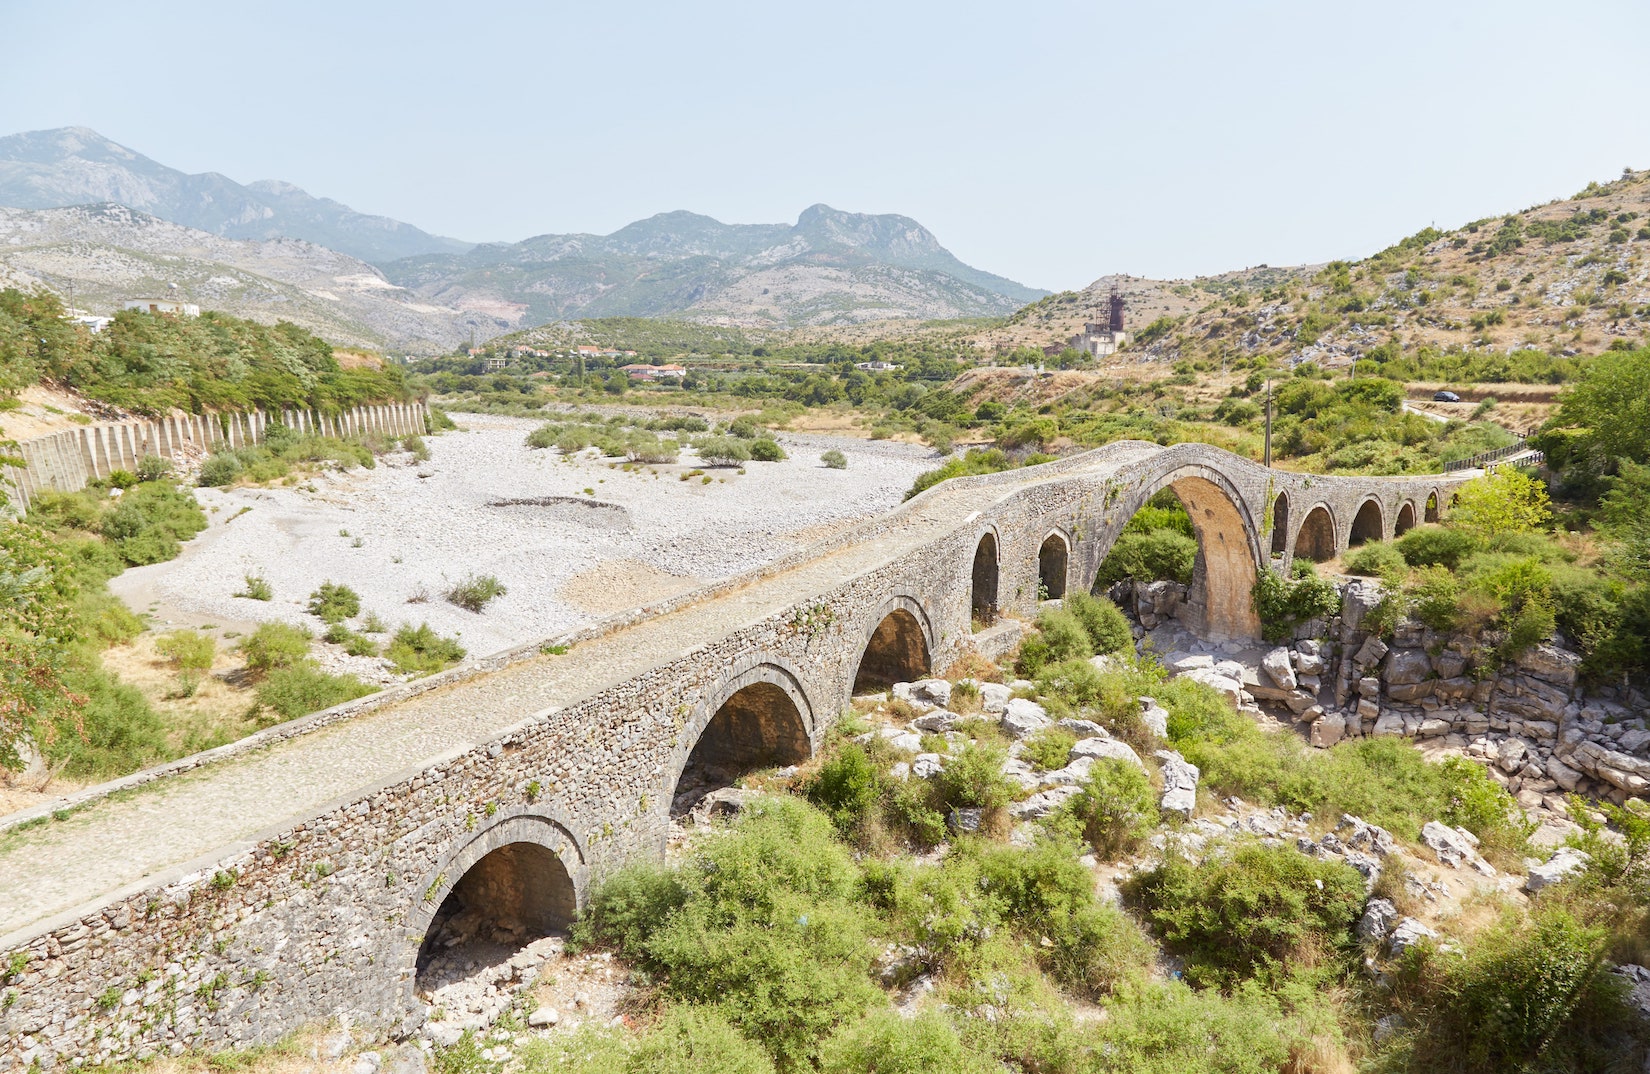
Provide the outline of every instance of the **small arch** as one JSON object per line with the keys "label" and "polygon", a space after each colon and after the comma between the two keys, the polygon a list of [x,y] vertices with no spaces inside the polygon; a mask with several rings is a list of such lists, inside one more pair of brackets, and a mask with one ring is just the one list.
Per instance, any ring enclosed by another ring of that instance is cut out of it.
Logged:
{"label": "small arch", "polygon": [[1395,537],[1400,536],[1415,526],[1415,510],[1412,502],[1406,501],[1400,508],[1395,521],[1394,532]]}
{"label": "small arch", "polygon": [[1424,509],[1423,519],[1427,523],[1437,523],[1439,519],[1439,495],[1437,491],[1433,491],[1428,497]]}
{"label": "small arch", "polygon": [[999,564],[998,544],[995,532],[988,530],[981,536],[973,557],[971,580],[971,613],[974,618],[989,625],[995,620],[998,604]]}
{"label": "small arch", "polygon": [[751,680],[733,690],[719,706],[699,734],[676,781],[671,801],[672,816],[690,812],[707,793],[733,785],[741,777],[760,768],[804,763],[811,755],[811,713],[803,713],[807,701],[792,676],[776,666],[764,665],[742,678]]}
{"label": "small arch", "polygon": [[582,855],[576,842],[560,824],[542,815],[522,813],[504,817],[466,843],[445,862],[428,886],[441,897],[427,920],[408,922],[415,927],[421,923],[423,937],[414,963],[415,987],[424,993],[470,976],[474,965],[493,966],[503,963],[533,941],[565,932],[577,913],[583,873]]}
{"label": "small arch", "polygon": [[1274,501],[1272,509],[1272,528],[1270,554],[1279,555],[1286,553],[1289,530],[1289,504],[1287,492],[1280,492]]}
{"label": "small arch", "polygon": [[1335,557],[1335,524],[1328,506],[1320,503],[1309,511],[1303,521],[1295,542],[1295,555],[1305,557],[1315,562],[1323,562]]}
{"label": "small arch", "polygon": [[1380,541],[1384,534],[1382,509],[1378,501],[1372,498],[1366,500],[1360,507],[1353,521],[1348,543],[1349,547],[1360,545],[1371,540]]}
{"label": "small arch", "polygon": [[1043,541],[1038,553],[1038,574],[1040,590],[1046,594],[1046,599],[1062,599],[1066,593],[1069,559],[1069,547],[1064,536],[1058,532],[1053,532]]}
{"label": "small arch", "polygon": [[894,599],[894,607],[880,617],[864,643],[852,688],[853,695],[883,690],[897,682],[909,682],[926,676],[931,668],[931,648],[925,616],[914,600],[904,597]]}

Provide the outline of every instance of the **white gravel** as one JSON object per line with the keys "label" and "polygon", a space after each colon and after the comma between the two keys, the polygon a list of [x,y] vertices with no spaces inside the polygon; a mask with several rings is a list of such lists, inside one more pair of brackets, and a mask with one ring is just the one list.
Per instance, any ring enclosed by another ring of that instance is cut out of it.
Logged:
{"label": "white gravel", "polygon": [[[600,617],[570,605],[559,591],[574,576],[612,560],[640,560],[667,574],[710,581],[760,564],[820,536],[819,528],[860,519],[895,507],[917,474],[938,464],[931,449],[909,444],[808,435],[779,435],[791,458],[776,464],[750,463],[742,476],[730,468],[705,468],[713,482],[678,479],[698,461],[685,452],[679,465],[628,473],[585,455],[566,462],[557,450],[528,450],[523,439],[538,421],[459,414],[462,431],[426,438],[432,458],[420,464],[403,452],[380,460],[376,469],[319,475],[303,487],[196,491],[212,524],[176,561],[127,571],[111,586],[139,611],[152,607],[161,620],[245,624],[277,620],[320,627],[303,609],[309,594],[325,580],[348,584],[362,596],[362,613],[375,612],[391,626],[425,621],[442,634],[457,634],[475,657],[547,637]],[[447,587],[470,573],[496,575],[509,591],[478,615],[441,600]],[[235,597],[247,574],[262,575],[275,590],[270,603]],[[552,496],[597,500],[601,508],[577,504],[494,506],[497,501]],[[831,471],[817,460],[829,447],[844,451],[850,468]],[[421,587],[432,596],[428,603],[407,603]]]}

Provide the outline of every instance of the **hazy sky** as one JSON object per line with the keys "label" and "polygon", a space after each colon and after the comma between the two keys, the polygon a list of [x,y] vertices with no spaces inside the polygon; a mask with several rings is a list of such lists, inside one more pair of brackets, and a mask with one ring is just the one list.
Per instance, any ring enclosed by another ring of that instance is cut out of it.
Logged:
{"label": "hazy sky", "polygon": [[1432,222],[1445,226],[1547,200],[1650,162],[1650,5],[1641,0],[1544,2],[1099,3],[778,3],[331,2],[114,4],[87,0],[1,0],[0,133],[82,124],[175,168],[290,181],[353,206],[468,240],[512,240],[547,232],[609,232],[636,218],[683,207],[731,222],[791,221],[809,204],[913,216],[965,261],[1039,287],[1078,287],[1107,272],[1174,277],[1367,254]]}

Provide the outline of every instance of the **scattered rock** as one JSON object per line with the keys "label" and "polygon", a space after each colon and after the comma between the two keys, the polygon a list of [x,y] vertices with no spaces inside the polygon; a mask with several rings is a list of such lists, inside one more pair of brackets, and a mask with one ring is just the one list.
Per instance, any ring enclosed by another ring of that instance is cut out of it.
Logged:
{"label": "scattered rock", "polygon": [[1001,725],[1005,732],[1015,739],[1023,739],[1048,726],[1051,722],[1042,706],[1021,698],[1013,698],[1008,703],[1001,720]]}
{"label": "scattered rock", "polygon": [[1144,771],[1145,766],[1133,749],[1123,742],[1113,739],[1095,738],[1080,739],[1072,748],[1069,755],[1071,763],[1083,758],[1112,758],[1129,762]]}
{"label": "scattered rock", "polygon": [[560,1020],[560,1013],[554,1007],[542,1007],[533,1011],[528,1018],[528,1023],[530,1027],[541,1028],[557,1025]]}
{"label": "scattered rock", "polygon": [[1177,751],[1159,750],[1152,755],[1160,762],[1164,790],[1160,802],[1160,811],[1189,819],[1196,806],[1196,791],[1200,775],[1199,768],[1186,761]]}
{"label": "scattered rock", "polygon": [[1356,934],[1361,941],[1379,943],[1386,939],[1398,919],[1398,913],[1395,905],[1387,899],[1376,898],[1369,901],[1356,927]]}
{"label": "scattered rock", "polygon": [[1532,894],[1561,881],[1581,871],[1592,859],[1585,852],[1569,847],[1562,847],[1545,863],[1530,868],[1523,886],[1524,890]]}
{"label": "scattered rock", "polygon": [[1291,691],[1297,688],[1298,682],[1289,649],[1281,646],[1271,650],[1262,657],[1260,666],[1277,686],[1284,690]]}
{"label": "scattered rock", "polygon": [[1391,955],[1398,956],[1425,938],[1436,938],[1438,934],[1413,917],[1404,917],[1391,931],[1388,941],[1388,949]]}
{"label": "scattered rock", "polygon": [[1495,871],[1479,855],[1475,847],[1476,839],[1462,829],[1448,827],[1437,821],[1429,821],[1423,827],[1421,835],[1422,842],[1434,851],[1440,863],[1452,868],[1469,865],[1484,875],[1492,875]]}

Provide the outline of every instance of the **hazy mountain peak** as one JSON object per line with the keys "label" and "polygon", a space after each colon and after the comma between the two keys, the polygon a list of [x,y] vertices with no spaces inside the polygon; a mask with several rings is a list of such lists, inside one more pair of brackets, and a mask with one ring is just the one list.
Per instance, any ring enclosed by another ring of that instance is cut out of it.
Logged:
{"label": "hazy mountain peak", "polygon": [[282,237],[305,239],[369,261],[385,261],[416,254],[466,251],[470,244],[429,234],[402,222],[358,212],[330,199],[316,198],[294,185],[275,179],[243,185],[216,172],[189,174],[165,166],[82,126],[21,133],[0,138],[0,205],[29,209],[45,209],[113,201],[192,228],[230,238],[261,240]]}

